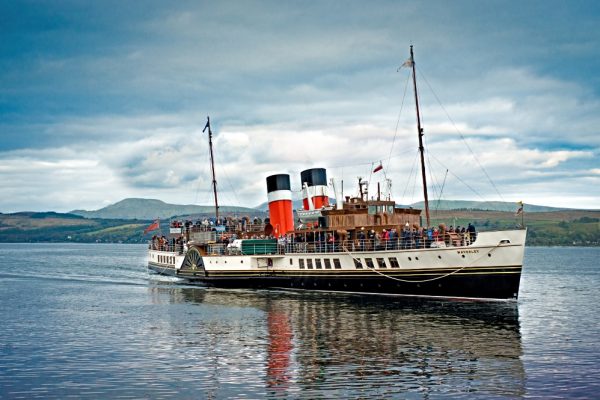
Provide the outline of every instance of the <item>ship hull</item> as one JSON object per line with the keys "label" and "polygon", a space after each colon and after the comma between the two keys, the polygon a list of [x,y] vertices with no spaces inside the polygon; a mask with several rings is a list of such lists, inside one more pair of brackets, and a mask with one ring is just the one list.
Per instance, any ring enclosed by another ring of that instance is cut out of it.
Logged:
{"label": "ship hull", "polygon": [[[388,274],[384,276],[371,272],[341,276],[335,274],[329,275],[308,275],[232,276],[207,276],[203,277],[191,276],[185,277],[190,281],[223,288],[274,288],[298,290],[310,290],[334,292],[344,292],[411,296],[502,300],[513,300],[518,298],[521,270],[521,266],[507,266],[490,269],[479,269],[475,268],[450,275],[451,270],[418,272],[414,271],[395,274]],[[436,275],[439,279],[431,280]]]}
{"label": "ship hull", "polygon": [[178,275],[177,271],[174,266],[165,266],[157,264],[149,263],[148,264],[148,270],[153,273],[166,276],[176,276]]}
{"label": "ship hull", "polygon": [[[498,300],[514,300],[518,298],[524,251],[525,231],[504,231],[492,233],[482,233],[478,239],[478,245],[455,247],[386,251],[295,253],[276,253],[253,255],[201,255],[198,249],[190,248],[186,254],[177,257],[152,254],[147,268],[159,274],[176,276],[192,283],[227,288],[268,288],[412,296]],[[163,261],[176,261],[171,266]]]}

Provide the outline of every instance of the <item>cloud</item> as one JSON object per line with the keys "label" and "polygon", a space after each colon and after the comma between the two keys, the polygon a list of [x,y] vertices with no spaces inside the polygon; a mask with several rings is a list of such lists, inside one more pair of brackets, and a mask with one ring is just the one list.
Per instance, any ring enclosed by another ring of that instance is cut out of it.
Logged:
{"label": "cloud", "polygon": [[505,197],[528,195],[585,206],[596,205],[600,115],[599,84],[595,68],[599,46],[594,14],[560,5],[526,6],[429,3],[380,1],[370,6],[360,2],[295,4],[268,2],[181,3],[164,5],[117,7],[50,4],[38,9],[4,5],[8,23],[2,27],[7,39],[0,52],[0,181],[7,194],[0,201],[0,210],[97,208],[125,197],[150,197],[176,203],[211,202],[207,137],[201,131],[207,114],[213,122],[217,179],[224,204],[254,205],[265,201],[265,176],[275,173],[291,173],[293,185],[298,188],[300,170],[322,166],[344,182],[348,192],[353,189],[357,175],[375,181],[371,175],[372,165],[381,161],[394,181],[395,196],[418,199],[418,182],[415,177],[416,133],[411,83],[406,69],[395,71],[407,57],[407,44],[415,41],[422,116],[433,186],[441,186],[446,168],[451,170],[443,195],[453,198],[499,197],[477,164],[481,163]]}

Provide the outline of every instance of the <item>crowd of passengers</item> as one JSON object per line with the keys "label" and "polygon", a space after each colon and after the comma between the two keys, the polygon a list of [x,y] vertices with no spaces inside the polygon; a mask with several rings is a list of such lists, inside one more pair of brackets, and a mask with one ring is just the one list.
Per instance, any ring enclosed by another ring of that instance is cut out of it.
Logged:
{"label": "crowd of passengers", "polygon": [[[467,246],[475,241],[477,234],[474,225],[470,224],[466,227],[446,228],[443,224],[438,228],[424,228],[416,226],[405,226],[399,233],[395,228],[389,229],[383,229],[380,233],[372,229],[366,231],[364,227],[355,232],[337,231],[328,232],[324,231],[314,231],[291,233],[287,235],[281,235],[277,238],[273,236],[242,234],[238,239],[277,239],[278,253],[295,252],[326,252],[359,251],[411,249],[450,246]],[[234,240],[238,238],[235,234],[231,235],[223,234],[220,239],[219,244],[224,251]]]}
{"label": "crowd of passengers", "polygon": [[215,230],[217,226],[223,227],[225,231],[232,232],[236,231],[241,232],[260,230],[264,229],[264,224],[269,222],[267,217],[264,221],[259,217],[251,218],[247,216],[241,217],[236,217],[226,216],[228,217],[198,219],[194,222],[190,221],[174,221],[170,224],[172,228],[177,228],[188,227],[194,231],[198,231]]}
{"label": "crowd of passengers", "polygon": [[154,235],[151,240],[150,245],[150,249],[154,250],[165,251],[178,252],[179,254],[183,254],[184,244],[184,237],[180,236],[176,238],[174,237],[170,240],[163,235]]}
{"label": "crowd of passengers", "polygon": [[354,233],[324,232],[317,231],[304,234],[298,233],[280,237],[277,243],[288,251],[342,251],[347,250],[358,251],[412,249],[448,246],[467,246],[475,241],[477,234],[475,227],[469,223],[467,227],[452,227],[446,228],[443,224],[438,228],[425,228],[417,226],[404,226],[399,233],[395,228],[383,229],[380,233],[372,229],[366,231],[364,227]]}
{"label": "crowd of passengers", "polygon": [[[399,232],[395,228],[389,229],[384,229],[380,232],[362,227],[354,231],[312,231],[301,233],[291,233],[277,237],[254,233],[250,233],[245,229],[250,221],[256,225],[261,225],[263,221],[256,216],[253,221],[246,217],[238,218],[226,217],[221,220],[211,219],[198,220],[196,223],[175,221],[171,223],[171,228],[199,226],[210,228],[220,224],[229,222],[232,229],[225,229],[229,232],[240,232],[239,236],[234,233],[224,233],[219,236],[218,244],[224,251],[235,239],[277,239],[278,248],[279,252],[296,252],[361,251],[384,250],[413,249],[447,246],[467,246],[475,241],[477,234],[474,224],[469,223],[467,227],[451,226],[447,229],[444,223],[438,227],[426,228],[406,223]],[[164,236],[154,235],[150,244],[151,250],[174,251],[183,254],[184,240],[182,236],[170,240]],[[264,222],[268,223],[268,218]]]}

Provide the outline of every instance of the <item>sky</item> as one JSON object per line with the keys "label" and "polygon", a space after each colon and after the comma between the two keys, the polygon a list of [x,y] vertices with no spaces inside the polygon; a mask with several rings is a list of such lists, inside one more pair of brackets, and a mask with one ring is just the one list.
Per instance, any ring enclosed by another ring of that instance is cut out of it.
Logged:
{"label": "sky", "polygon": [[[169,203],[211,205],[212,199],[206,117],[211,119],[220,205],[253,207],[266,201],[266,176],[278,173],[290,173],[294,198],[300,198],[300,171],[323,167],[347,196],[356,194],[358,176],[368,181],[371,196],[390,179],[395,202],[407,205],[422,199],[414,96],[409,68],[401,68],[413,44],[425,146],[429,199],[523,202],[558,207],[600,209],[600,2],[594,1],[178,1],[17,1],[0,2],[0,212],[95,210],[130,197],[159,199]],[[384,171],[372,173],[381,162]]]}

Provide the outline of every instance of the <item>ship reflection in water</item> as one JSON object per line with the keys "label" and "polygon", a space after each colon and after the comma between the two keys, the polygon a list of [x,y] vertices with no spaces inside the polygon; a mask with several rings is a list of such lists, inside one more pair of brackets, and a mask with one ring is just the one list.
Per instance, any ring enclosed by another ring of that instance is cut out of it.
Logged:
{"label": "ship reflection in water", "polygon": [[168,306],[169,313],[156,321],[156,336],[159,340],[152,351],[181,352],[180,364],[173,367],[185,369],[187,375],[207,397],[225,397],[247,394],[251,396],[308,398],[323,397],[394,397],[423,398],[432,395],[458,397],[488,396],[517,397],[524,395],[525,379],[517,307],[514,303],[487,303],[421,300],[415,299],[266,291],[233,291],[203,288],[157,286],[149,288],[154,304]]}

